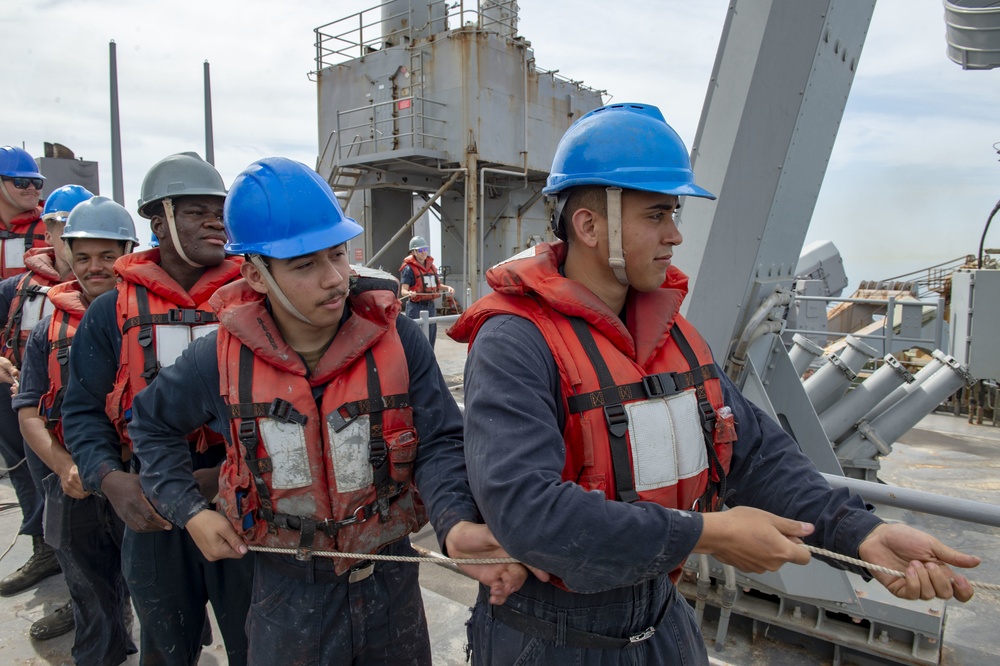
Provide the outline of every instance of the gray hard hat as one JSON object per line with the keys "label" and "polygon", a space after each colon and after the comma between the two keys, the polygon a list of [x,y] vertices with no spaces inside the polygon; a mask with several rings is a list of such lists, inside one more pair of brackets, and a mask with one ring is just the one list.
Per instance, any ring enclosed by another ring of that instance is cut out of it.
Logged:
{"label": "gray hard hat", "polygon": [[124,207],[104,196],[96,196],[75,206],[69,216],[62,236],[63,240],[75,238],[102,239],[139,243],[132,217]]}
{"label": "gray hard hat", "polygon": [[427,241],[423,237],[415,236],[410,239],[409,245],[409,250],[412,251],[422,247],[428,247]]}
{"label": "gray hard hat", "polygon": [[150,208],[154,204],[166,198],[175,198],[185,196],[208,195],[223,197],[227,194],[222,177],[215,168],[194,152],[183,152],[166,157],[151,167],[144,178],[141,189],[141,196],[138,202],[138,213],[145,218],[152,218]]}

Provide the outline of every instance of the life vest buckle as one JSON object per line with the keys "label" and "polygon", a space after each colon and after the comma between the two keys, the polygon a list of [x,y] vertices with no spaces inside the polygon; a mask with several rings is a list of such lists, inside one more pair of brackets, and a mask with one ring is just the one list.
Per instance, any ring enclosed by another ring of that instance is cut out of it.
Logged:
{"label": "life vest buckle", "polygon": [[619,438],[624,437],[628,428],[628,417],[624,407],[620,404],[614,404],[612,405],[606,405],[603,409],[609,430],[612,435]]}
{"label": "life vest buckle", "polygon": [[327,419],[335,433],[339,433],[359,417],[360,411],[356,403],[347,403],[328,414]]}
{"label": "life vest buckle", "polygon": [[304,426],[309,418],[298,412],[291,403],[280,398],[275,398],[269,407],[268,416],[273,419],[283,423],[295,423]]}
{"label": "life vest buckle", "polygon": [[195,309],[170,309],[167,313],[167,319],[170,324],[197,324],[202,323],[202,312]]}

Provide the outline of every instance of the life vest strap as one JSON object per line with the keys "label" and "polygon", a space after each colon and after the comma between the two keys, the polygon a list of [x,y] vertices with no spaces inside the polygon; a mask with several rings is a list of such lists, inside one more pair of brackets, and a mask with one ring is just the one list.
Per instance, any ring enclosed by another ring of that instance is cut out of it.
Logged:
{"label": "life vest strap", "polygon": [[242,419],[271,418],[283,423],[294,423],[305,426],[309,418],[297,411],[291,403],[280,398],[276,398],[269,403],[260,402],[256,403],[242,403],[228,405],[230,419]]}
{"label": "life vest strap", "polygon": [[8,230],[0,230],[0,240],[17,239],[22,239],[36,241],[45,241],[45,235],[32,233],[37,225],[32,225],[32,226],[28,233],[21,234]]}
{"label": "life vest strap", "polygon": [[[604,406],[604,412],[609,432],[609,442],[616,489],[616,496],[619,501],[631,503],[640,499],[634,484],[629,446],[627,438],[628,418],[620,400]],[[580,317],[571,317],[569,321],[581,344],[592,364],[602,389],[599,393],[616,390],[615,382],[598,348],[587,323]]]}
{"label": "life vest strap", "polygon": [[[380,519],[384,521],[388,519],[389,505],[389,498],[394,484],[391,479],[387,445],[383,433],[382,408],[369,412],[369,462],[372,466],[373,482],[377,496],[376,504]],[[369,401],[373,406],[383,404],[380,381],[377,368],[372,350],[368,348],[365,352]]]}
{"label": "life vest strap", "polygon": [[22,331],[22,322],[26,303],[39,297],[45,298],[49,288],[32,282],[33,271],[28,271],[19,281],[15,297],[16,305],[10,315],[7,323],[3,331],[3,337],[12,354],[12,361],[16,366],[20,366],[25,342],[21,339]]}
{"label": "life vest strap", "polygon": [[[258,458],[256,454],[259,443],[256,418],[243,416],[232,416],[240,419],[238,434],[239,443],[244,447],[244,459],[252,476],[261,506],[260,511],[262,517],[273,531],[274,525],[275,516],[269,490],[262,477],[263,473],[272,471],[273,467],[270,458]],[[254,354],[250,348],[241,344],[239,355],[238,391],[239,403],[253,405],[252,396]]]}
{"label": "life vest strap", "polygon": [[408,393],[402,393],[379,397],[377,400],[371,397],[361,400],[345,403],[327,416],[328,420],[335,432],[340,432],[361,415],[379,412],[389,409],[402,409],[410,406]]}
{"label": "life vest strap", "polygon": [[51,407],[46,415],[45,425],[49,430],[54,430],[61,420],[61,407],[69,379],[69,373],[68,362],[72,337],[67,335],[70,321],[70,314],[61,311],[61,319],[58,332],[58,339],[50,343],[50,353],[54,351],[57,356],[57,362],[59,366],[60,380],[59,388],[54,397]]}
{"label": "life vest strap", "polygon": [[[157,314],[148,314],[148,299],[147,301],[146,313],[127,319],[122,326],[123,333],[137,326],[162,325],[187,325],[192,326],[205,324],[218,323],[219,319],[214,312],[183,308],[171,309],[165,313]],[[145,291],[143,287],[136,288]]]}

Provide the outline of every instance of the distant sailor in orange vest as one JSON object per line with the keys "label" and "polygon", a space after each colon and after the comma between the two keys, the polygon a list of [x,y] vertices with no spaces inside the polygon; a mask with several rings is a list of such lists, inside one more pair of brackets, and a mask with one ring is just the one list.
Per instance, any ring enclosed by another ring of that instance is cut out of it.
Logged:
{"label": "distant sailor in orange vest", "polygon": [[[426,311],[429,317],[434,317],[436,313],[436,304],[442,293],[454,294],[454,290],[450,285],[439,284],[437,271],[433,258],[429,254],[430,249],[426,240],[419,236],[414,236],[409,243],[410,254],[406,257],[400,268],[400,285],[401,297],[409,297],[405,307],[406,316],[412,319],[420,319],[422,311]],[[429,326],[429,339],[432,349],[435,342],[437,325],[432,322]]]}

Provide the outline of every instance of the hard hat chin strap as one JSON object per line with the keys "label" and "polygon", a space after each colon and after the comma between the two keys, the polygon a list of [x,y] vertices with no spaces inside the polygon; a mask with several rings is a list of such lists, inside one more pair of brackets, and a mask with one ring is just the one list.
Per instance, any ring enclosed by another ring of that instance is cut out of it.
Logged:
{"label": "hard hat chin strap", "polygon": [[278,285],[260,255],[251,253],[250,258],[251,263],[256,267],[261,274],[270,291],[270,295],[274,296],[288,312],[304,323],[314,326],[316,325],[302,314],[289,300]]}
{"label": "hard hat chin strap", "polygon": [[11,196],[8,191],[6,186],[0,183],[0,191],[2,191],[4,197],[10,204],[16,208],[22,205],[16,202]]}
{"label": "hard hat chin strap", "polygon": [[608,262],[620,284],[625,286],[629,284],[625,269],[625,260],[622,242],[622,210],[621,201],[622,189],[618,187],[610,187],[606,189],[607,195],[607,218],[608,224],[609,258]]}
{"label": "hard hat chin strap", "polygon": [[167,223],[170,236],[173,242],[174,249],[184,262],[196,268],[204,268],[205,266],[191,260],[186,254],[180,242],[176,227],[174,210],[172,201],[169,197],[163,199],[164,213]]}

